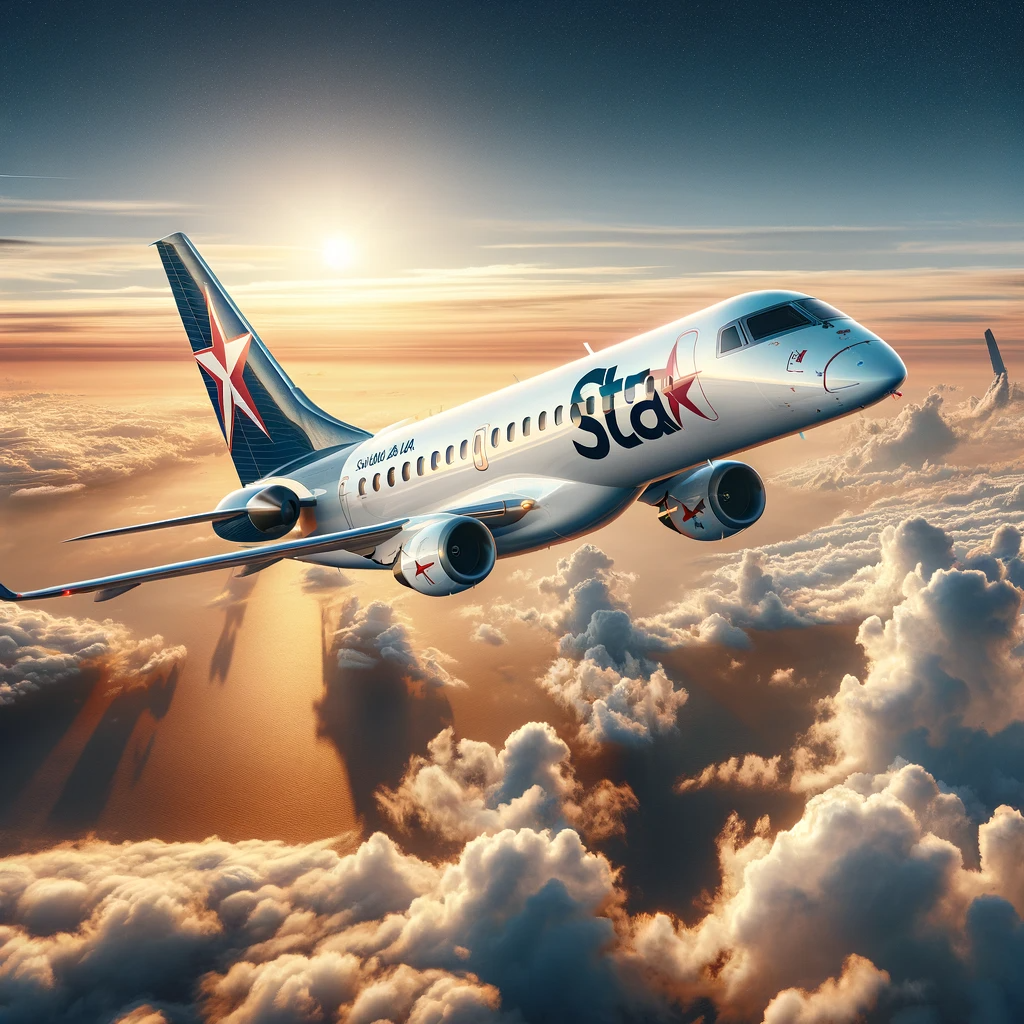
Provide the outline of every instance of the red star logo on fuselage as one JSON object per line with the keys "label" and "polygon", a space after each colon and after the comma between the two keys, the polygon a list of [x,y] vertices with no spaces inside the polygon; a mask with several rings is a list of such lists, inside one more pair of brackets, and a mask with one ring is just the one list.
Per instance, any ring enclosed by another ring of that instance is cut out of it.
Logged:
{"label": "red star logo on fuselage", "polygon": [[[717,420],[717,414],[704,394],[696,372],[680,377],[678,354],[679,341],[677,339],[670,354],[665,371],[666,377],[671,379],[672,383],[664,393],[675,421],[682,425],[680,407],[683,407],[705,420]],[[690,398],[689,393],[695,382],[699,395],[699,400],[703,401],[706,408],[702,408]],[[695,336],[695,332],[687,332]]]}
{"label": "red star logo on fuselage", "polygon": [[416,568],[415,577],[422,575],[426,577],[427,581],[430,585],[433,585],[433,581],[427,573],[427,570],[431,568],[435,563],[433,561],[423,564],[422,564],[417,561],[415,562]]}
{"label": "red star logo on fuselage", "polygon": [[230,450],[233,439],[234,415],[236,408],[250,419],[269,438],[268,432],[243,378],[249,346],[252,340],[252,333],[246,332],[232,339],[227,340],[208,288],[205,293],[211,334],[211,347],[193,353],[199,365],[213,380],[217,387],[219,406],[225,437]]}

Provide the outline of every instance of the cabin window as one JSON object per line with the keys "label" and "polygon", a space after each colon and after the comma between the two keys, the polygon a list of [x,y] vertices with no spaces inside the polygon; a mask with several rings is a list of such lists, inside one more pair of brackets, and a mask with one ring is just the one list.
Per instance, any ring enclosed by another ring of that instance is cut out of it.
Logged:
{"label": "cabin window", "polygon": [[733,324],[723,329],[720,334],[719,339],[719,354],[723,355],[731,351],[741,348],[743,344],[738,325]]}
{"label": "cabin window", "polygon": [[417,475],[422,477],[424,474],[425,464],[425,460],[422,456],[417,459],[416,467]]}
{"label": "cabin window", "polygon": [[649,375],[646,379],[645,384],[645,389],[647,397],[653,397],[655,390],[655,381],[653,375]]}
{"label": "cabin window", "polygon": [[402,479],[405,481],[409,481],[411,477],[411,465],[409,462],[405,462],[402,468]]}
{"label": "cabin window", "polygon": [[563,406],[557,406],[554,412],[554,422],[556,426],[562,425],[563,415]]}
{"label": "cabin window", "polygon": [[468,455],[468,440],[462,440],[460,447],[460,459],[463,460],[467,459]]}
{"label": "cabin window", "polygon": [[757,342],[773,335],[811,324],[810,318],[791,305],[784,305],[755,314],[747,318],[746,323],[747,329],[753,341]]}
{"label": "cabin window", "polygon": [[595,397],[591,396],[586,399],[586,411],[588,415],[593,416],[596,410],[596,402]]}
{"label": "cabin window", "polygon": [[431,469],[436,471],[439,467],[440,461],[440,454],[438,451],[434,451],[431,456]]}
{"label": "cabin window", "polygon": [[546,429],[547,421],[547,415],[546,411],[541,411],[538,416],[538,428],[541,432]]}
{"label": "cabin window", "polygon": [[515,439],[515,423],[508,423],[507,432],[507,439],[510,443]]}
{"label": "cabin window", "polygon": [[380,473],[376,473],[373,478],[372,485],[374,491],[379,491],[381,484],[381,477]]}
{"label": "cabin window", "polygon": [[495,449],[498,445],[500,436],[500,432],[499,428],[494,428],[491,433],[491,447]]}
{"label": "cabin window", "polygon": [[525,417],[522,424],[522,433],[524,437],[529,436],[531,429],[531,417]]}
{"label": "cabin window", "polygon": [[395,468],[391,466],[387,472],[387,481],[389,486],[394,487],[396,479]]}
{"label": "cabin window", "polygon": [[446,463],[449,465],[453,464],[455,456],[455,447],[452,445],[447,447],[446,454]]}
{"label": "cabin window", "polygon": [[573,403],[570,407],[570,420],[574,425],[578,425],[580,422],[582,417],[578,403]]}
{"label": "cabin window", "polygon": [[366,478],[360,478],[358,486],[358,493],[360,497],[365,496],[366,492]]}

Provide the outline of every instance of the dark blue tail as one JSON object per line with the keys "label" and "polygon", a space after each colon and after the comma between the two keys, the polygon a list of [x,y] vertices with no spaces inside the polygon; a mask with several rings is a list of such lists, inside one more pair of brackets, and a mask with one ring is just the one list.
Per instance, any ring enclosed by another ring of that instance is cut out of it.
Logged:
{"label": "dark blue tail", "polygon": [[329,415],[313,404],[292,382],[252,328],[188,238],[180,232],[155,242],[181,317],[240,480],[245,485],[315,451],[352,445],[373,435]]}

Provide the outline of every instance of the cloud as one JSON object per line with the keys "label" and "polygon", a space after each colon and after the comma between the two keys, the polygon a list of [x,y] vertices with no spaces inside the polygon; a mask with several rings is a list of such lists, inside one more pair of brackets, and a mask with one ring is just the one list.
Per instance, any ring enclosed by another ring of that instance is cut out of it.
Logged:
{"label": "cloud", "polygon": [[351,586],[353,581],[338,568],[314,565],[304,568],[301,581],[301,589],[306,593],[330,596],[347,587]]}
{"label": "cloud", "polygon": [[202,409],[189,407],[186,414],[179,408],[120,409],[116,411],[87,403],[68,395],[17,392],[5,394],[0,413],[0,432],[5,454],[0,470],[0,494],[7,493],[22,499],[58,496],[122,480],[144,472],[195,462],[198,458],[224,450],[215,428],[215,420]]}
{"label": "cloud", "polygon": [[829,978],[811,993],[798,988],[788,989],[776,995],[765,1009],[763,1024],[855,1024],[877,1005],[879,998],[890,985],[890,977],[886,972],[878,970],[870,961],[852,953],[844,963],[840,979]]}
{"label": "cloud", "polygon": [[137,200],[54,200],[29,199],[0,196],[0,213],[23,214],[32,213],[115,215],[126,216],[164,216],[195,208],[191,205],[176,202]]}
{"label": "cloud", "polygon": [[464,686],[463,681],[451,674],[447,667],[454,659],[433,647],[415,648],[409,626],[399,618],[393,606],[381,601],[372,602],[364,608],[356,596],[343,603],[339,619],[339,625],[332,638],[332,649],[339,668],[352,671],[375,670],[386,666],[398,672],[410,683],[431,686]]}
{"label": "cloud", "polygon": [[598,1019],[622,997],[621,983],[606,952],[615,935],[613,921],[603,913],[616,904],[615,874],[605,859],[586,850],[574,832],[547,833],[524,829],[475,838],[450,863],[434,866],[402,852],[379,832],[344,856],[325,842],[293,847],[276,842],[128,843],[118,846],[92,841],[5,859],[0,892],[0,995],[9,1021],[116,1019],[158,1012],[174,1020],[198,1017],[238,1022],[351,1020],[408,1022],[512,1020],[554,1015],[561,1019]]}
{"label": "cloud", "polygon": [[961,438],[954,426],[942,415],[943,395],[934,389],[921,403],[908,403],[890,420],[861,420],[852,430],[843,445],[841,454],[805,463],[780,474],[777,480],[788,485],[827,490],[881,483],[896,479],[895,473],[904,474],[907,469],[921,470],[928,464],[936,464],[956,448]]}
{"label": "cloud", "polygon": [[404,829],[415,822],[449,841],[463,842],[476,836],[493,834],[507,828],[558,829],[569,825],[597,840],[623,832],[622,815],[636,807],[636,799],[629,786],[616,786],[606,779],[588,791],[575,778],[568,747],[547,723],[530,722],[511,733],[500,751],[485,742],[463,739],[456,742],[452,728],[444,729],[429,745],[428,757],[413,756],[403,780],[395,790],[381,789],[377,797],[387,815]]}
{"label": "cloud", "polygon": [[487,622],[479,622],[470,635],[471,640],[493,646],[502,646],[508,642],[506,634],[501,629]]}
{"label": "cloud", "polygon": [[721,885],[706,915],[689,927],[660,913],[634,922],[634,955],[681,1001],[710,997],[728,1018],[750,1019],[763,1012],[769,1023],[784,1020],[852,1019],[884,998],[888,1013],[914,1005],[936,1020],[985,1019],[986,1006],[1001,1005],[1010,1019],[1024,1007],[1024,995],[1016,970],[1007,959],[989,960],[986,946],[1000,938],[1015,947],[1021,940],[1021,923],[1008,899],[1015,883],[1004,871],[1011,846],[1018,859],[1024,851],[1006,810],[985,825],[1008,841],[1002,857],[983,856],[978,869],[964,868],[962,851],[955,840],[968,835],[966,809],[956,796],[942,792],[932,777],[915,765],[883,775],[858,777],[809,799],[799,822],[770,840],[763,834],[747,838],[735,819],[720,838]]}
{"label": "cloud", "polygon": [[156,678],[165,675],[186,656],[185,648],[179,645],[167,646],[160,635],[139,639],[125,626],[111,620],[98,621],[53,616],[45,612],[4,603],[0,608],[0,709],[23,702],[31,696],[68,682],[91,670],[102,671],[113,685],[129,689],[147,684]]}

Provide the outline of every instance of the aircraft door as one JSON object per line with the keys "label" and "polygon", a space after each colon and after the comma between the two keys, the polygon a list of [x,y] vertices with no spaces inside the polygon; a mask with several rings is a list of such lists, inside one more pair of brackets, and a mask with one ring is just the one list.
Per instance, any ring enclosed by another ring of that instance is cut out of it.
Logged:
{"label": "aircraft door", "polygon": [[352,519],[349,510],[349,476],[342,476],[339,485],[339,499],[342,512],[347,528],[353,528]]}
{"label": "aircraft door", "polygon": [[478,428],[474,433],[473,448],[473,460],[475,467],[482,472],[488,468],[488,462],[486,452],[486,438],[488,427],[489,426],[485,425]]}

